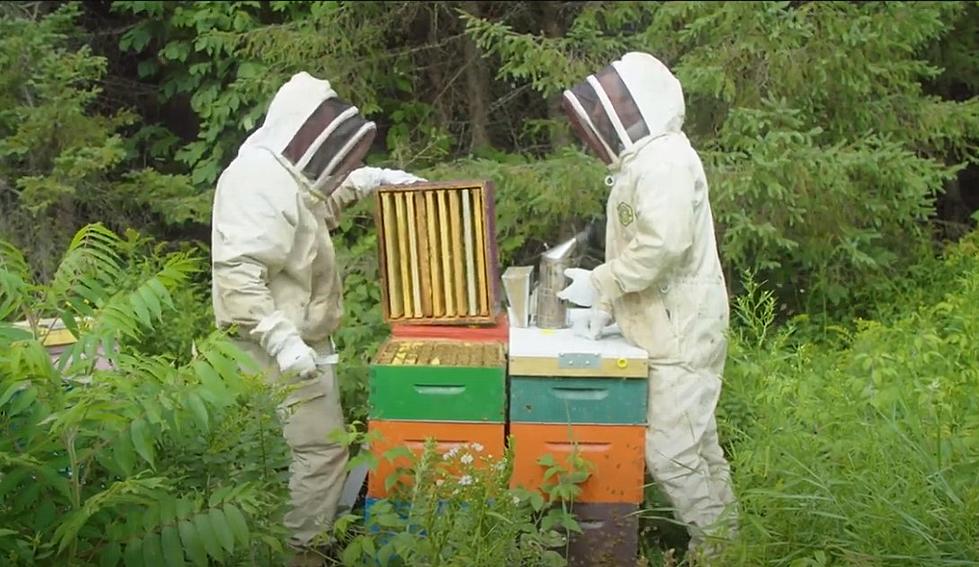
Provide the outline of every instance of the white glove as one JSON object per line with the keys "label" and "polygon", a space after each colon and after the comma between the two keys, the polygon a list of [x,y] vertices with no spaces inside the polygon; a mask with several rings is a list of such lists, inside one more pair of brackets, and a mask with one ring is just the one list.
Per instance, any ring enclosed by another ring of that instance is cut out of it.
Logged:
{"label": "white glove", "polygon": [[575,335],[593,340],[597,340],[604,336],[606,327],[612,322],[612,315],[604,310],[596,307],[589,310],[587,316],[577,319],[573,327],[573,331]]}
{"label": "white glove", "polygon": [[297,337],[289,341],[275,354],[277,364],[282,374],[295,374],[302,378],[304,378],[314,373],[317,369],[317,353],[303,341]]}
{"label": "white glove", "polygon": [[267,353],[274,358],[281,373],[296,373],[301,377],[305,377],[316,371],[316,352],[303,341],[294,325],[280,312],[274,312],[261,321],[251,333]]}
{"label": "white glove", "polygon": [[383,180],[383,184],[397,185],[414,184],[412,183],[426,182],[427,180],[401,170],[384,170]]}
{"label": "white glove", "polygon": [[403,185],[427,181],[426,180],[401,170],[387,169],[364,166],[352,172],[342,184],[353,189],[358,199],[363,199],[370,196],[380,185]]}
{"label": "white glove", "polygon": [[583,307],[591,307],[594,303],[598,294],[597,291],[591,281],[591,271],[577,268],[570,268],[565,270],[565,276],[572,279],[572,283],[557,293],[557,297]]}

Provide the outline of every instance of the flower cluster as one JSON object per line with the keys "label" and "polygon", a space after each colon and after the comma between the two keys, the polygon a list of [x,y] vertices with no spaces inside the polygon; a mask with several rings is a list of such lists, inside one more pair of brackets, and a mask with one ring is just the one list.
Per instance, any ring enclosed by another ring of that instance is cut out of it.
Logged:
{"label": "flower cluster", "polygon": [[436,467],[434,487],[441,497],[457,497],[464,491],[478,490],[489,493],[496,492],[496,487],[500,482],[500,474],[506,467],[505,457],[494,457],[482,444],[473,442],[455,446],[443,452]]}

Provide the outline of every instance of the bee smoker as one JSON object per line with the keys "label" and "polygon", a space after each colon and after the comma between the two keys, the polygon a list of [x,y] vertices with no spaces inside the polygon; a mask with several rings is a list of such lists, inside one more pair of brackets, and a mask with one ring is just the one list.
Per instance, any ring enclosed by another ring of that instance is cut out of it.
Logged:
{"label": "bee smoker", "polygon": [[568,327],[567,303],[556,295],[567,286],[567,278],[564,273],[566,269],[576,265],[576,253],[580,245],[586,244],[594,227],[590,226],[584,230],[568,240],[542,254],[538,272],[538,283],[536,297],[536,327],[546,329],[558,329]]}

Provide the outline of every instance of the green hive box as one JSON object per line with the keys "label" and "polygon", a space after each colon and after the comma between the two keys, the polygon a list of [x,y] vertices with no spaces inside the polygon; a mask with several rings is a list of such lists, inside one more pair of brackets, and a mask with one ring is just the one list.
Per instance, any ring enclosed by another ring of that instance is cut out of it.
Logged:
{"label": "green hive box", "polygon": [[383,344],[370,369],[369,419],[374,420],[399,420],[504,423],[506,416],[506,362],[504,344],[497,342],[472,342],[432,339],[393,339]]}
{"label": "green hive box", "polygon": [[647,413],[647,381],[622,378],[597,379],[593,378],[571,378],[511,377],[509,412],[511,422],[531,423],[627,424],[632,425],[645,424]]}

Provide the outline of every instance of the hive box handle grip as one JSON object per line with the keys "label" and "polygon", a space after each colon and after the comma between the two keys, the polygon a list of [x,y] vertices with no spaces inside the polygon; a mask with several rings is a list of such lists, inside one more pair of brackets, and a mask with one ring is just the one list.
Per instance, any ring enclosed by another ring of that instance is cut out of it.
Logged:
{"label": "hive box handle grip", "polygon": [[578,522],[583,530],[595,529],[599,529],[603,527],[606,523],[605,521],[597,520],[579,520]]}
{"label": "hive box handle grip", "polygon": [[607,389],[601,388],[585,388],[563,387],[554,387],[555,397],[568,400],[581,400],[596,401],[606,399],[609,394]]}
{"label": "hive box handle grip", "polygon": [[[459,448],[471,442],[469,441],[456,440],[450,441],[436,440],[436,447],[439,449],[444,449]],[[403,444],[409,448],[425,449],[424,448],[426,440],[422,439],[406,439]]]}
{"label": "hive box handle grip", "polygon": [[464,392],[466,388],[464,385],[434,385],[416,384],[414,387],[415,391],[420,394],[445,395],[458,395]]}
{"label": "hive box handle grip", "polygon": [[602,442],[582,442],[580,441],[576,443],[570,442],[548,442],[546,445],[549,450],[564,452],[572,452],[576,445],[581,452],[606,452],[610,449],[611,445],[610,443]]}

